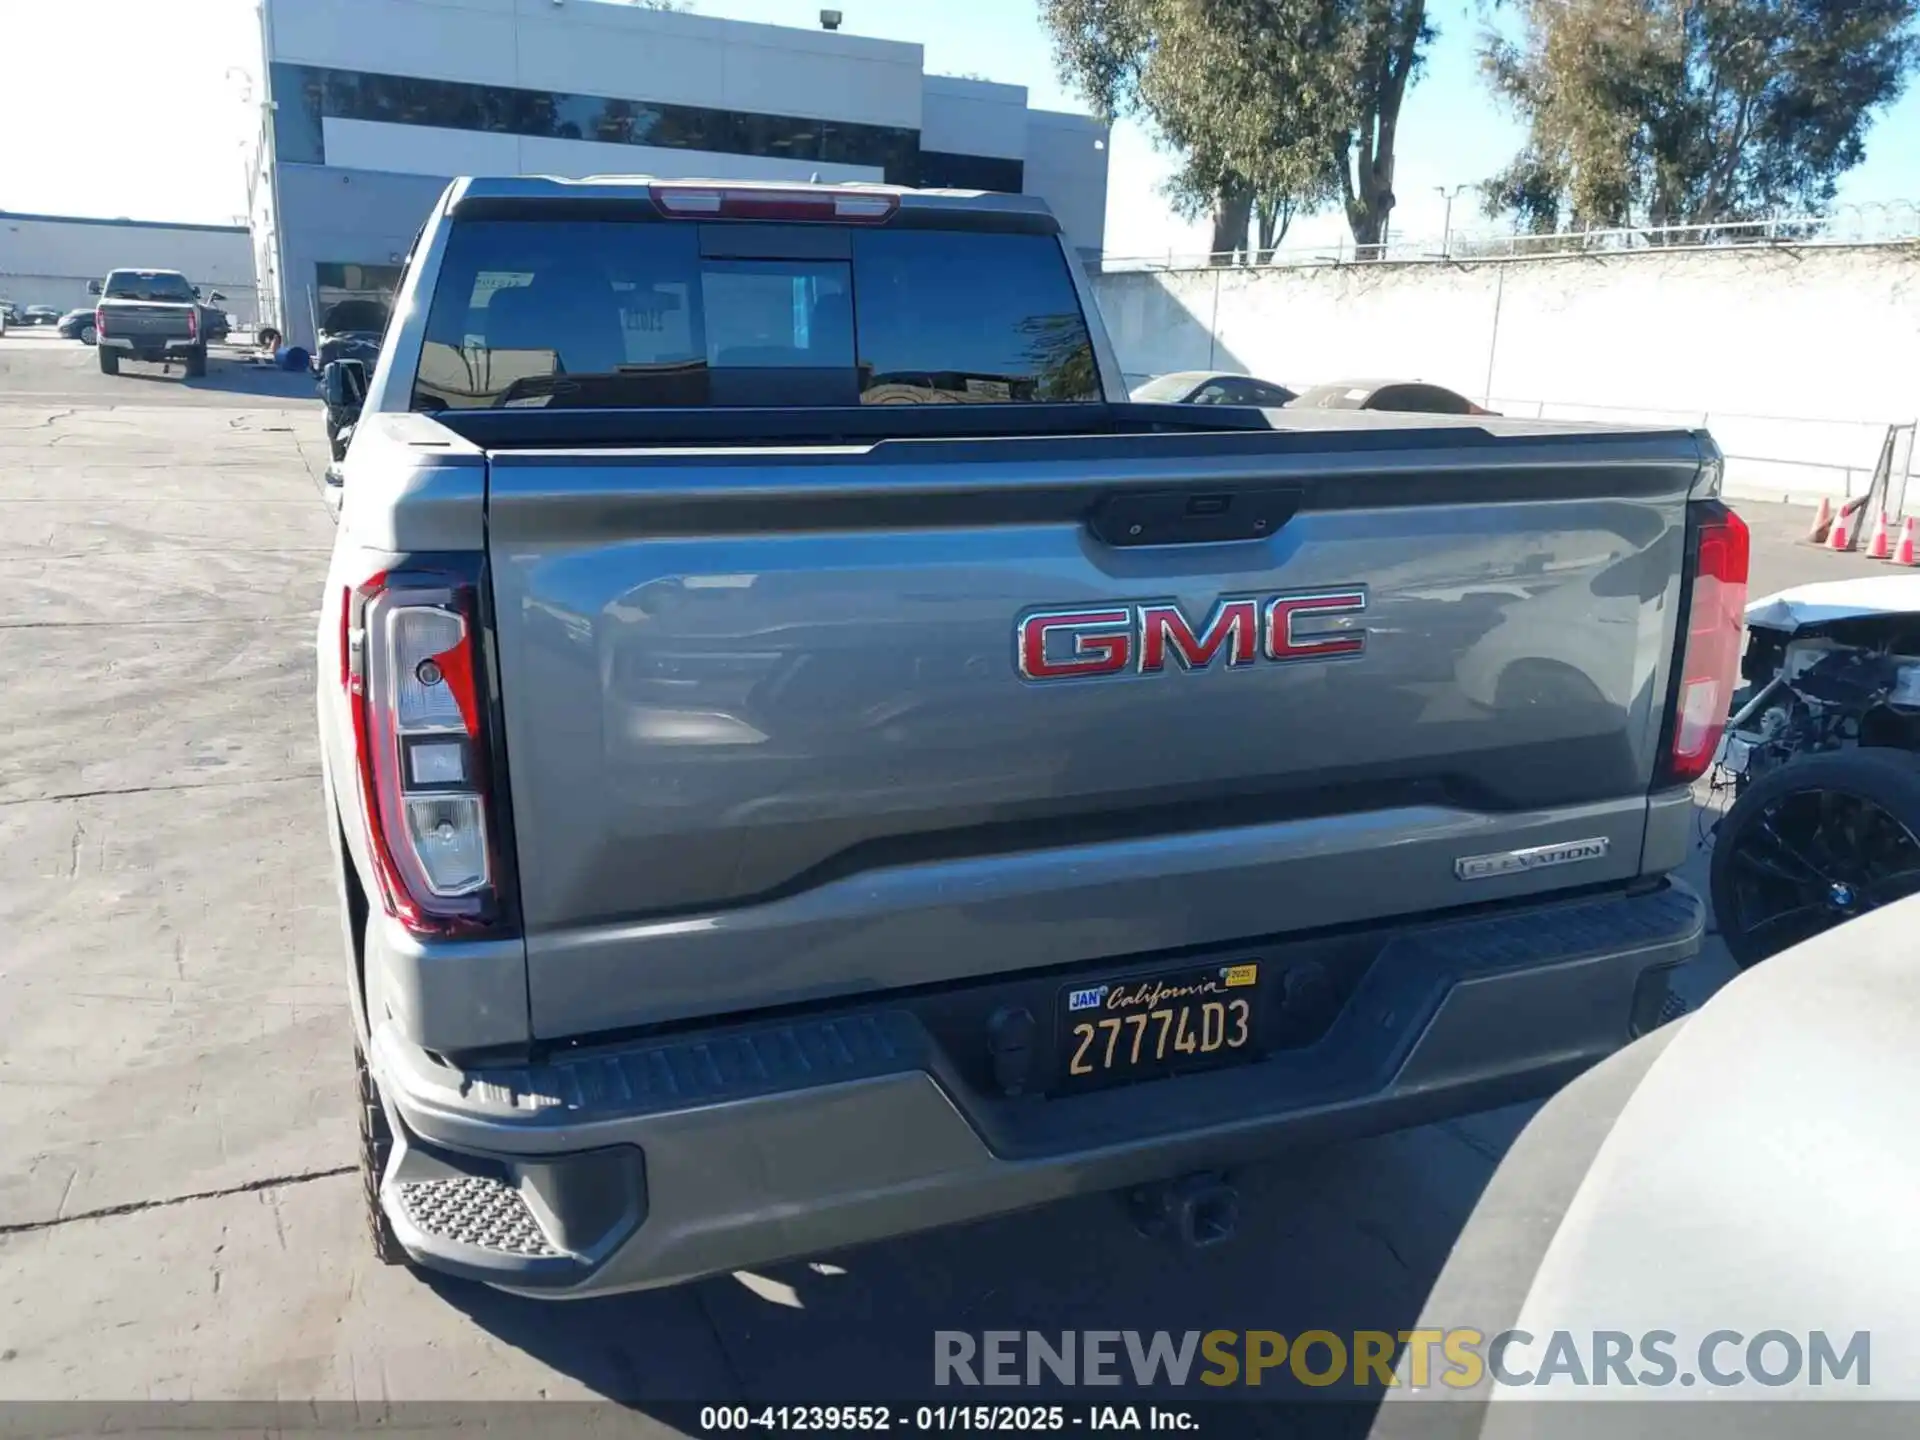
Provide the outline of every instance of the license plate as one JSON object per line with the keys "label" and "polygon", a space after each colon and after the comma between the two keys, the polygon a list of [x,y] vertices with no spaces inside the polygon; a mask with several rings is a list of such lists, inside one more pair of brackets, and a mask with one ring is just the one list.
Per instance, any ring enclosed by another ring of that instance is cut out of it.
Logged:
{"label": "license plate", "polygon": [[1259,989],[1264,969],[1258,960],[1173,970],[1145,976],[1064,987],[1058,998],[1056,1092],[1093,1089],[1211,1068],[1256,1058],[1261,1053]]}

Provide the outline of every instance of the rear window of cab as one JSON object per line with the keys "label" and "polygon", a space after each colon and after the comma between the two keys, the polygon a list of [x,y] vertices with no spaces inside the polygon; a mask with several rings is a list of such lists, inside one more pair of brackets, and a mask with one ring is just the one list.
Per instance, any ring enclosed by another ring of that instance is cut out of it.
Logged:
{"label": "rear window of cab", "polygon": [[[1059,242],[1051,236],[922,229],[835,229],[825,246],[816,227],[755,225],[752,246],[729,242],[729,225],[612,221],[486,220],[454,223],[429,312],[413,397],[414,409],[1095,402],[1100,396],[1090,337]],[[782,231],[812,230],[783,247]]]}

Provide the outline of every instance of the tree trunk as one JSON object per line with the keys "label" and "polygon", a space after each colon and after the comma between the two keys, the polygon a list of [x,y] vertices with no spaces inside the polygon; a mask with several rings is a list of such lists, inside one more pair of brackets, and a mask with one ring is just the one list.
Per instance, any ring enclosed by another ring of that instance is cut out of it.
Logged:
{"label": "tree trunk", "polygon": [[1263,198],[1256,202],[1255,213],[1257,244],[1255,263],[1268,265],[1274,259],[1279,243],[1288,231],[1295,208],[1291,197],[1280,196]]}
{"label": "tree trunk", "polygon": [[1385,27],[1379,38],[1378,71],[1373,80],[1369,103],[1363,108],[1354,136],[1337,149],[1347,214],[1360,259],[1384,259],[1388,220],[1396,202],[1393,187],[1398,117],[1426,27],[1424,0],[1394,0],[1376,20]]}
{"label": "tree trunk", "polygon": [[1228,186],[1217,199],[1214,207],[1210,260],[1216,264],[1235,264],[1246,250],[1253,206],[1253,196],[1250,188],[1238,184]]}

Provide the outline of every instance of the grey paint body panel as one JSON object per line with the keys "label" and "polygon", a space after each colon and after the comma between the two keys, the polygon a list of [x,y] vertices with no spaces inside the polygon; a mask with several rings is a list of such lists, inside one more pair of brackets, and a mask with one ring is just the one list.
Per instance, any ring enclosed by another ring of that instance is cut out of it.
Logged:
{"label": "grey paint body panel", "polygon": [[[1431,503],[1408,485],[1492,483],[1541,469],[1530,447],[1207,457],[1191,436],[1128,441],[1020,441],[1018,466],[951,457],[982,450],[933,441],[808,450],[501,453],[490,458],[489,539],[536,1035],[555,1037],[682,1016],[1435,909],[1638,874],[1669,664],[1692,451],[1652,441],[1629,464],[1589,465],[1587,498],[1550,498],[1558,472],[1541,472],[1539,501]],[[1033,684],[1013,664],[1015,623],[1033,608],[1175,599],[1197,625],[1218,598],[1357,586],[1367,588],[1363,657]],[[1074,511],[1103,492],[1230,483],[1296,484],[1334,497],[1261,542],[1114,550],[1093,539]],[[1462,885],[1457,857],[1596,836],[1610,847],[1591,863]],[[1371,486],[1413,502],[1340,509],[1337,487]],[[1099,829],[1116,812],[1134,817],[1124,836]]]}

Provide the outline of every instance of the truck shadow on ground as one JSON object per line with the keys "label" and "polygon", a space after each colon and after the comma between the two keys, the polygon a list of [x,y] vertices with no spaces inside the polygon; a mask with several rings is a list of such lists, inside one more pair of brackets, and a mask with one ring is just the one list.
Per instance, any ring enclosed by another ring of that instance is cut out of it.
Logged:
{"label": "truck shadow on ground", "polygon": [[178,364],[167,367],[124,360],[116,378],[123,380],[177,385],[185,389],[288,400],[311,401],[317,410],[321,402],[314,377],[306,372],[289,372],[216,355],[210,358],[207,374],[202,377],[187,377]]}
{"label": "truck shadow on ground", "polygon": [[[1266,1373],[1260,1388],[1202,1386],[1199,1355],[1184,1386],[1138,1382],[1123,1341],[1113,1341],[1121,1383],[1102,1387],[978,1387],[936,1381],[937,1332],[1039,1331],[1057,1348],[1062,1331],[1167,1331],[1176,1343],[1187,1331],[1397,1331],[1411,1326],[1496,1163],[1535,1107],[1523,1105],[1467,1119],[1269,1160],[1236,1175],[1241,1194],[1240,1232],[1221,1245],[1193,1251],[1139,1235],[1116,1196],[1081,1196],[1041,1209],[661,1291],[559,1304],[527,1301],[457,1282],[432,1281],[443,1298],[490,1332],[602,1395],[672,1424],[687,1422],[686,1402],[1009,1403],[1047,1399],[1107,1403],[1328,1398],[1300,1387],[1283,1371]],[[1355,1406],[1349,1385],[1315,1433],[1363,1433],[1371,1405]]]}

